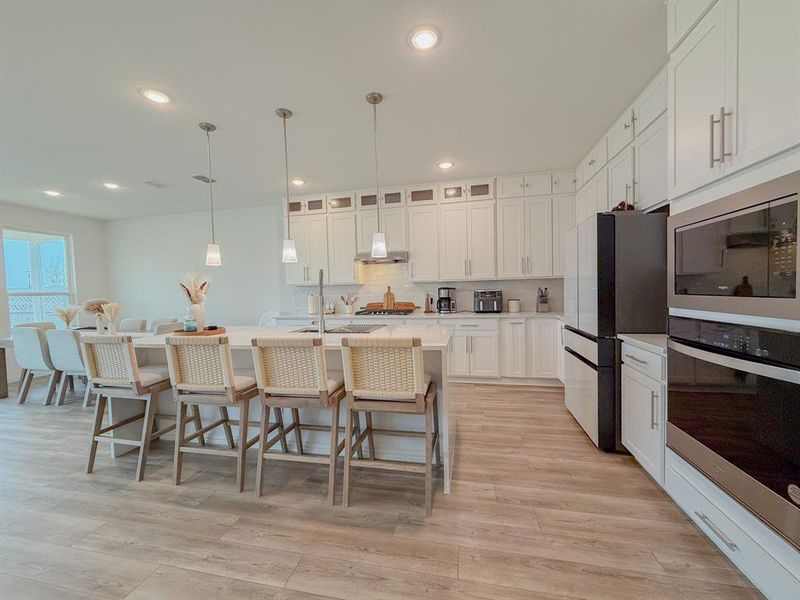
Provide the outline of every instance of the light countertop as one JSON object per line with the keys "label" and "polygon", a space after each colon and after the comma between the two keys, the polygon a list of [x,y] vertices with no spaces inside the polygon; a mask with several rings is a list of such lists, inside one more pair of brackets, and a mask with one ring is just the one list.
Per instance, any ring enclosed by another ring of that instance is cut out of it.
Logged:
{"label": "light countertop", "polygon": [[667,344],[668,336],[665,334],[620,334],[617,337],[624,342],[645,350],[664,356],[667,356]]}
{"label": "light countertop", "polygon": [[[326,319],[350,319],[354,320],[368,318],[373,320],[378,319],[385,319],[389,321],[395,319],[428,320],[466,319],[479,318],[483,319],[500,318],[548,318],[563,319],[562,313],[554,312],[541,313],[537,312],[524,312],[512,313],[508,312],[496,313],[476,313],[472,311],[460,311],[456,313],[448,313],[440,314],[436,312],[428,313],[419,310],[407,315],[349,315],[345,313],[337,313],[324,315]],[[283,314],[275,318],[279,320],[315,320],[318,316],[305,313],[297,313],[295,314]]]}

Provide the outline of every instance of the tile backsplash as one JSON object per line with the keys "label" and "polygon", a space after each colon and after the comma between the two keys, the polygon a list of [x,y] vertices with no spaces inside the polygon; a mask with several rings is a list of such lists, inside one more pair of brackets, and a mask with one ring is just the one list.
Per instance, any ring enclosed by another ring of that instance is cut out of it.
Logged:
{"label": "tile backsplash", "polygon": [[[358,295],[357,306],[361,307],[369,302],[381,302],[387,287],[391,287],[397,301],[410,301],[423,308],[426,292],[434,299],[438,297],[437,289],[444,286],[456,288],[456,306],[459,311],[472,310],[473,302],[473,294],[474,290],[497,289],[503,291],[504,310],[507,310],[507,299],[515,298],[521,300],[521,311],[536,311],[536,295],[539,287],[548,287],[550,299],[550,312],[563,312],[563,279],[476,281],[425,283],[410,282],[408,264],[388,264],[386,265],[358,265],[358,274],[359,284],[343,285],[325,285],[326,298],[335,298],[337,302],[336,312],[344,312],[344,305],[340,298],[350,293]],[[309,294],[316,294],[315,287],[295,287],[293,310],[299,314],[307,314]]]}

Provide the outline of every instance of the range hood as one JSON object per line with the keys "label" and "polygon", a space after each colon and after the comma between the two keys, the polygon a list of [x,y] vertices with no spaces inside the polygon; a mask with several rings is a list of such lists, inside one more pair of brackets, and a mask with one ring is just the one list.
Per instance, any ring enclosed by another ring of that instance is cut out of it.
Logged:
{"label": "range hood", "polygon": [[356,254],[354,261],[360,264],[385,264],[408,263],[408,251],[389,251],[386,257],[378,258],[372,257],[370,252],[364,252]]}

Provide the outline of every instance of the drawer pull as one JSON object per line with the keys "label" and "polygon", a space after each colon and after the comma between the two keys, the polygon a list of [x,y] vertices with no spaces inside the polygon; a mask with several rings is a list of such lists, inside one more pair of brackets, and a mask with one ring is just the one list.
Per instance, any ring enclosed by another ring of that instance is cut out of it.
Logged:
{"label": "drawer pull", "polygon": [[713,523],[710,518],[706,515],[695,510],[694,513],[716,536],[732,551],[738,551],[739,549],[737,545],[733,542],[715,525]]}
{"label": "drawer pull", "polygon": [[632,360],[635,362],[639,364],[645,365],[649,363],[645,360],[642,360],[636,357],[629,354],[624,354],[624,358]]}
{"label": "drawer pull", "polygon": [[459,324],[458,327],[478,327],[478,325],[476,324]]}

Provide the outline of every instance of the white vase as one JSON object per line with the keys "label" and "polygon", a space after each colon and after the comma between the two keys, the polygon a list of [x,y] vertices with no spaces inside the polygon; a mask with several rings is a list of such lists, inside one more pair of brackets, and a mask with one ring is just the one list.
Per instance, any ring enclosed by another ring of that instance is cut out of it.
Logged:
{"label": "white vase", "polygon": [[192,304],[190,308],[193,316],[196,322],[197,330],[202,331],[205,327],[205,309],[204,304]]}
{"label": "white vase", "polygon": [[96,316],[96,331],[99,335],[104,333],[104,324],[102,315],[98,314]]}
{"label": "white vase", "polygon": [[117,325],[116,320],[110,320],[108,326],[108,333],[111,335],[116,335],[117,333]]}

